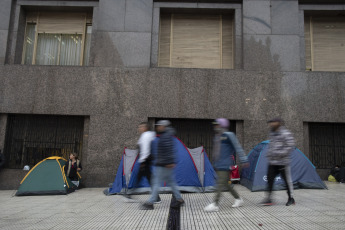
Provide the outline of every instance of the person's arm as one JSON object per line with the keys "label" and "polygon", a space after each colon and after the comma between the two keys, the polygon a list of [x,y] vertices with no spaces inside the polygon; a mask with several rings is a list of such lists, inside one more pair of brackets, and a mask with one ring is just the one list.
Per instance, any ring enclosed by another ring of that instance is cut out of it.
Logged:
{"label": "person's arm", "polygon": [[80,161],[79,160],[79,165],[77,169],[78,172],[82,171],[82,165]]}
{"label": "person's arm", "polygon": [[231,132],[229,132],[228,135],[230,139],[231,143],[232,141],[233,146],[235,149],[235,150],[239,157],[241,164],[247,163],[248,161],[248,159],[244,152],[244,151],[237,138],[235,134]]}
{"label": "person's arm", "polygon": [[139,144],[140,148],[140,152],[139,163],[143,163],[149,156],[151,152],[151,145],[152,137],[151,133],[144,133],[140,139]]}
{"label": "person's arm", "polygon": [[284,152],[288,155],[290,154],[295,146],[295,141],[293,136],[292,133],[286,130],[283,135],[284,135],[285,141],[285,145],[286,151]]}

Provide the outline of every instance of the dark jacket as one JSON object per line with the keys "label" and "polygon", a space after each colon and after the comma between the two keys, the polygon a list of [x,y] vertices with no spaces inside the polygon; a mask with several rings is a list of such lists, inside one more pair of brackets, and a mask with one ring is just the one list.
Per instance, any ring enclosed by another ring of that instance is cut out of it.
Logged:
{"label": "dark jacket", "polygon": [[[71,163],[71,167],[69,175],[67,175],[72,181],[76,181],[80,179],[79,178],[77,174],[78,170],[77,172],[78,165],[77,167],[77,162],[76,162],[72,165]],[[72,160],[70,160],[65,163],[65,168],[64,168],[66,175],[68,170],[69,164],[69,162]],[[82,166],[80,160],[79,163],[79,168],[82,169]]]}
{"label": "dark jacket", "polygon": [[174,131],[171,127],[166,127],[165,132],[161,133],[160,134],[157,147],[157,154],[156,158],[155,165],[160,166],[165,166],[170,164],[174,164],[176,163],[175,158],[175,149],[173,135],[174,135]]}

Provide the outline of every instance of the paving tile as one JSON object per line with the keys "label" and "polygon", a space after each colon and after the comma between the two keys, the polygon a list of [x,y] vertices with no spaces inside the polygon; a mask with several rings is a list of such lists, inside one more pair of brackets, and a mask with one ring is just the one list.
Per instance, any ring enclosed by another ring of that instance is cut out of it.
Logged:
{"label": "paving tile", "polygon": [[[181,209],[180,217],[181,229],[191,230],[212,229],[217,230],[232,229],[344,229],[345,223],[345,203],[344,186],[335,185],[329,186],[329,190],[295,190],[296,206],[284,206],[287,199],[286,191],[277,191],[273,194],[277,204],[269,207],[263,207],[257,204],[265,197],[265,192],[251,192],[240,185],[236,185],[235,188],[244,200],[244,206],[239,208],[231,208],[234,198],[227,192],[222,193],[219,212],[210,213],[204,212],[203,208],[213,201],[215,193],[189,193],[183,194],[186,204]],[[67,226],[71,229],[139,229],[147,230],[156,229],[165,229],[168,219],[171,194],[161,194],[162,203],[154,206],[154,210],[147,211],[139,209],[139,205],[149,199],[149,194],[134,196],[139,203],[125,203],[122,196],[104,196],[101,188],[86,188],[65,196],[57,196],[13,197],[15,190],[0,191],[0,200],[2,208],[0,212],[0,229],[63,229]]]}

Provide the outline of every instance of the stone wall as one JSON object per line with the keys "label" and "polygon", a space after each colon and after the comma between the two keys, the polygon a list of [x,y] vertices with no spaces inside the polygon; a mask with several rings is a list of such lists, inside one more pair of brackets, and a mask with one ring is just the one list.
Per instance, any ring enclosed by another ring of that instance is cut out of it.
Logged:
{"label": "stone wall", "polygon": [[[83,183],[89,187],[104,186],[113,181],[124,147],[134,148],[138,137],[136,131],[137,124],[150,117],[213,119],[220,116],[235,120],[240,120],[239,131],[244,148],[247,152],[262,140],[266,139],[268,130],[266,122],[270,117],[281,116],[286,120],[286,125],[295,135],[298,147],[308,155],[308,134],[306,130],[306,122],[344,122],[345,104],[345,73],[327,72],[306,72],[304,56],[304,10],[345,10],[342,5],[300,5],[297,0],[243,0],[243,2],[227,0],[219,1],[168,1],[138,0],[56,1],[2,0],[0,6],[0,148],[3,148],[7,114],[31,114],[82,115],[86,117],[86,138],[83,151]],[[159,17],[161,8],[229,9],[234,11],[235,25],[235,70],[157,68]],[[69,8],[80,10],[86,9],[93,12],[93,27],[89,67],[54,66],[27,66],[21,65],[23,33],[23,20],[26,11],[45,8],[65,10]],[[23,171],[6,169],[0,173],[2,178],[22,177]],[[0,188],[16,188],[1,184]]]}

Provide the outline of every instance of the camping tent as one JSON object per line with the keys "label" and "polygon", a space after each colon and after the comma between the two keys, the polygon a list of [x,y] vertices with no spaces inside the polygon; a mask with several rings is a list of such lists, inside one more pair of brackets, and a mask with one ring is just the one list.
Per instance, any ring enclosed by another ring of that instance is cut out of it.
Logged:
{"label": "camping tent", "polygon": [[49,157],[36,164],[27,174],[21,182],[18,191],[16,192],[16,196],[33,195],[53,195],[66,194],[70,192],[74,191],[75,187],[68,177],[66,177],[64,170],[64,166],[66,162],[65,158],[57,157]]}
{"label": "camping tent", "polygon": [[[177,163],[175,169],[175,178],[180,191],[193,192],[213,191],[214,189],[216,174],[202,146],[194,149],[190,149],[185,146],[182,141],[175,137],[174,139],[174,143],[176,150],[176,157]],[[103,191],[107,195],[122,193],[132,194],[133,190],[133,186],[139,171],[140,164],[137,161],[138,155],[138,151],[125,148],[114,182],[110,188]],[[134,191],[137,193],[143,193],[151,191],[150,185],[145,177]],[[157,145],[159,138],[158,136],[152,143],[151,148],[152,155],[157,155]],[[161,191],[170,191],[170,187],[167,187],[166,184],[161,184]]]}
{"label": "camping tent", "polygon": [[[267,183],[267,174],[268,163],[266,155],[268,148],[269,141],[264,141],[259,144],[252,149],[248,156],[250,167],[242,169],[241,180],[241,184],[245,186],[252,191],[261,191],[266,189]],[[324,189],[328,188],[320,178],[316,171],[315,167],[303,153],[299,149],[295,148],[291,154],[291,174],[294,188]],[[280,190],[286,188],[285,184],[282,178],[279,175],[275,180],[274,186],[273,190]]]}

